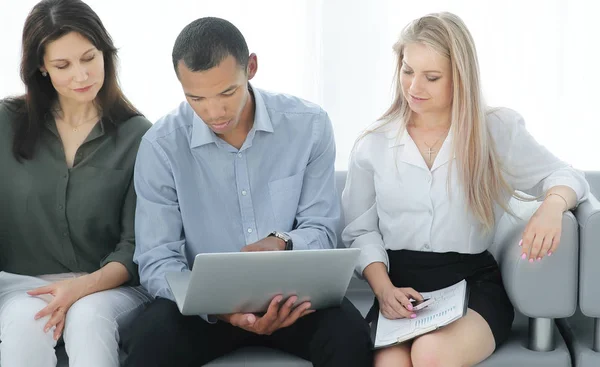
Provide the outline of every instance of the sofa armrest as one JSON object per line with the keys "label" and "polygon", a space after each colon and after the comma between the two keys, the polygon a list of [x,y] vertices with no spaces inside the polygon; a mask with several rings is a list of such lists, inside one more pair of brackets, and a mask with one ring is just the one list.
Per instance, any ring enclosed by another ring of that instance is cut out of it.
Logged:
{"label": "sofa armrest", "polygon": [[578,237],[578,226],[575,217],[570,211],[563,215],[561,242],[556,252],[540,261],[531,263],[521,258],[522,250],[518,245],[523,232],[531,213],[527,216],[526,220],[512,217],[507,215],[499,226],[495,241],[496,251],[495,255],[500,267],[505,288],[513,305],[520,313],[532,318],[560,318],[569,317],[574,314],[577,305],[578,261],[579,244]]}
{"label": "sofa armrest", "polygon": [[597,264],[600,258],[600,203],[596,197],[590,195],[589,199],[580,204],[575,213],[579,226],[580,254],[579,293],[579,302],[582,313],[587,316],[592,317],[600,317],[600,288],[597,284],[598,279],[600,279],[600,269]]}

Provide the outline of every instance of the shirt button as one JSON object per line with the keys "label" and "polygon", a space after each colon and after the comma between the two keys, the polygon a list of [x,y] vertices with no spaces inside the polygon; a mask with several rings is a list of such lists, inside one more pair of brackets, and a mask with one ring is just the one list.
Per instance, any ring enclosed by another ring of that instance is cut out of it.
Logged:
{"label": "shirt button", "polygon": [[67,178],[67,174],[64,174],[63,177],[64,178],[66,179]]}
{"label": "shirt button", "polygon": [[64,208],[62,204],[60,205],[59,206],[59,210],[62,210]]}
{"label": "shirt button", "polygon": [[242,157],[242,153],[238,153],[237,155],[239,159],[240,158]]}
{"label": "shirt button", "polygon": [[248,228],[247,231],[248,233],[252,233],[253,232],[252,228]]}
{"label": "shirt button", "polygon": [[425,249],[430,249],[430,247],[428,243],[427,242],[424,246]]}
{"label": "shirt button", "polygon": [[68,235],[68,231],[67,233],[66,231],[62,233],[63,237],[67,237]]}
{"label": "shirt button", "polygon": [[247,191],[246,190],[242,190],[241,193],[244,197],[245,196],[247,195]]}

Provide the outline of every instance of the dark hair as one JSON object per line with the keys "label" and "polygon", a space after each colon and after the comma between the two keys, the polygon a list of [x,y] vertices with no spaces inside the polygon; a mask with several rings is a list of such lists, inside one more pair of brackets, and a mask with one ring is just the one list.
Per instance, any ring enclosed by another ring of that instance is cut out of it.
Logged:
{"label": "dark hair", "polygon": [[116,125],[134,116],[141,114],[124,95],[119,86],[117,76],[117,50],[97,14],[86,4],[79,0],[41,0],[30,12],[25,22],[22,38],[22,57],[20,71],[21,77],[27,92],[22,96],[5,99],[7,107],[16,114],[13,153],[18,160],[28,160],[33,158],[36,145],[46,120],[57,97],[57,92],[52,85],[49,77],[44,77],[40,72],[46,47],[50,43],[71,32],[75,32],[86,38],[99,50],[103,52],[105,77],[103,85],[95,99],[102,115],[102,120],[108,122],[104,130],[113,131]]}
{"label": "dark hair", "polygon": [[248,65],[249,53],[247,44],[242,34],[233,24],[226,20],[214,17],[204,17],[196,20],[187,25],[180,33],[176,39],[172,53],[172,59],[176,74],[178,71],[178,64],[182,60],[187,67],[193,71],[203,71],[208,70],[220,64],[226,57],[230,55],[234,57],[240,67],[245,71]]}

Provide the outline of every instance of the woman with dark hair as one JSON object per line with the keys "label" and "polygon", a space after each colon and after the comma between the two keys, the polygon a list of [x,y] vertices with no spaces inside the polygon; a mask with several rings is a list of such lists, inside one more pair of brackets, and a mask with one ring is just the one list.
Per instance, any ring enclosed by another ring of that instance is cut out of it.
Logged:
{"label": "woman with dark hair", "polygon": [[21,76],[26,88],[25,95],[0,101],[0,169],[4,177],[0,180],[0,295],[0,365],[14,367],[56,366],[57,360],[54,349],[59,339],[63,338],[71,367],[118,366],[119,332],[150,299],[138,286],[137,269],[132,259],[134,248],[134,218],[136,198],[132,182],[134,163],[140,139],[151,125],[125,98],[118,84],[116,72],[116,48],[96,13],[81,0],[43,0],[34,7],[26,20],[23,32]]}

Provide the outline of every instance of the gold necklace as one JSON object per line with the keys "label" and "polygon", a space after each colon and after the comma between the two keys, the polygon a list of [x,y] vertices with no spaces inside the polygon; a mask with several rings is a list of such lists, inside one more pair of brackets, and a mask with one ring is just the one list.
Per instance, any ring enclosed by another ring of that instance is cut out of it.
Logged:
{"label": "gold necklace", "polygon": [[[436,141],[432,144],[427,144],[427,143],[423,138],[423,143],[427,148],[426,154],[428,155],[427,161],[431,164],[432,164],[432,155],[436,153],[436,150],[433,149],[441,139],[448,135],[449,131],[449,126],[446,131],[442,134],[439,135]],[[413,124],[413,128],[415,127]]]}
{"label": "gold necklace", "polygon": [[68,123],[63,120],[62,122],[70,127],[70,129],[74,132],[78,132],[80,127],[88,123],[93,121],[97,121],[99,119],[99,115],[95,115],[94,117],[87,119],[82,122],[78,124],[73,127],[73,125]]}
{"label": "gold necklace", "polygon": [[441,134],[438,138],[434,143],[430,145],[424,140],[423,139],[423,144],[427,146],[427,150],[426,154],[428,155],[428,161],[431,165],[432,163],[432,155],[436,153],[436,150],[432,149],[438,144],[438,142],[447,136],[449,132],[449,128],[445,133]]}
{"label": "gold necklace", "polygon": [[428,150],[427,148],[428,159],[429,163],[432,163],[431,159],[432,157],[432,153],[433,155],[436,151],[432,149],[432,148],[436,146],[439,141],[440,141],[442,137],[440,136],[432,145],[428,145],[424,140],[423,143],[427,146]]}

